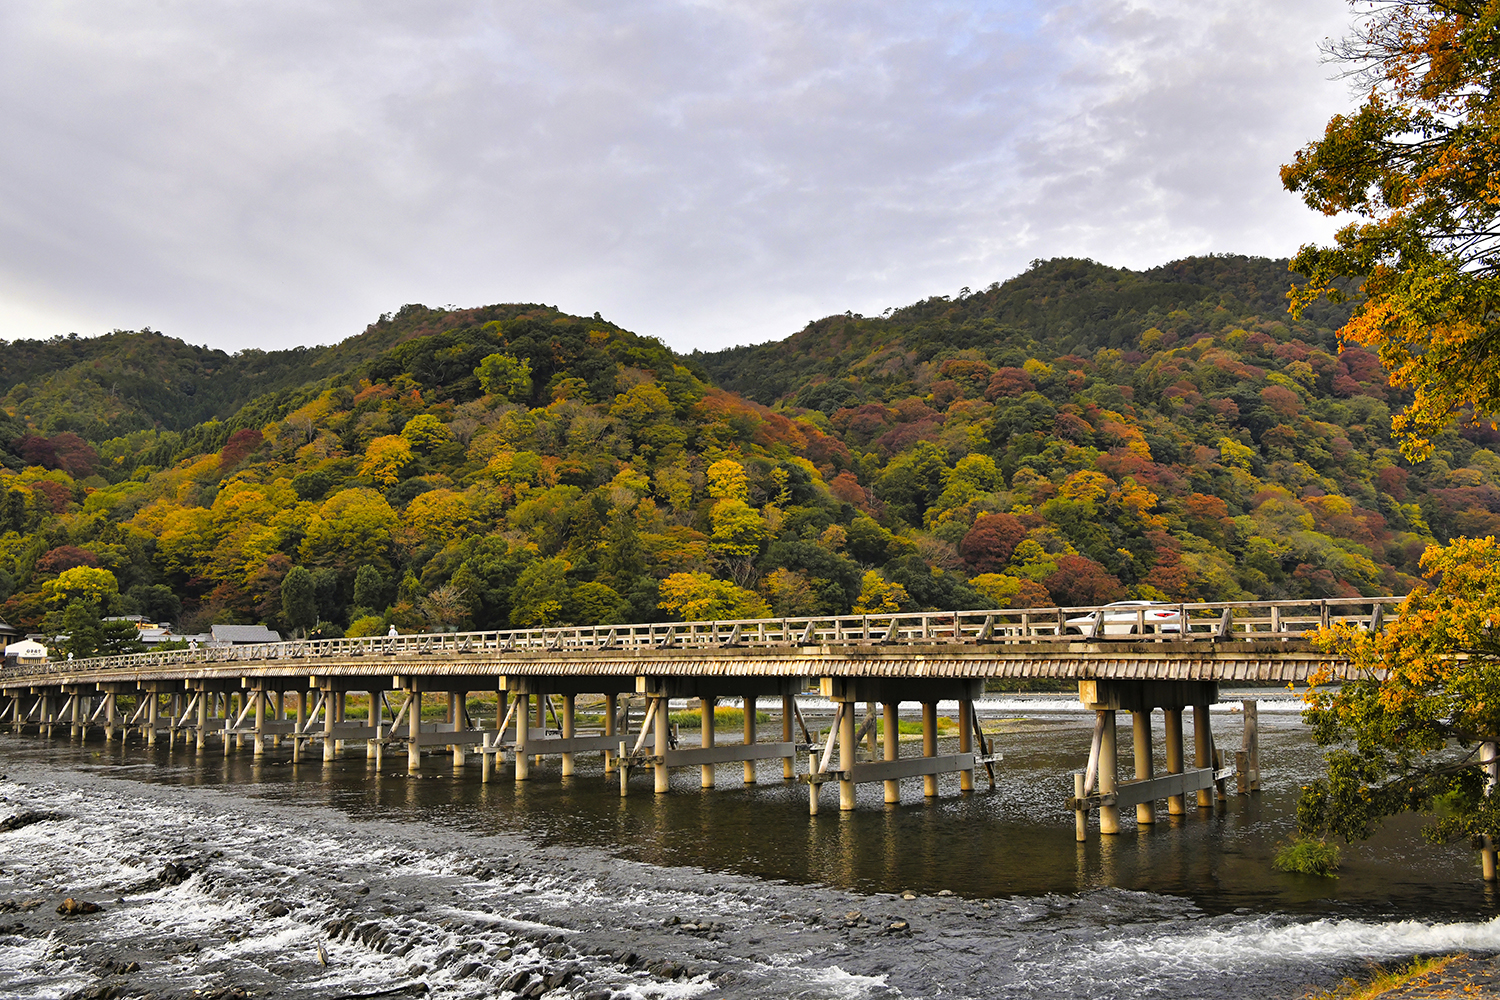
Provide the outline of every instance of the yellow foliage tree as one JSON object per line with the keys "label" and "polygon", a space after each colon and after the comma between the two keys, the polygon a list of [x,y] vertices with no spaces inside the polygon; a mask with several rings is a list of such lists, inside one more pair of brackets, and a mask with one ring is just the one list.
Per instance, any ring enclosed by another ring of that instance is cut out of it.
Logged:
{"label": "yellow foliage tree", "polygon": [[373,439],[367,447],[359,470],[361,475],[367,475],[382,485],[389,487],[398,481],[402,470],[414,459],[410,443],[400,435],[386,435]]}

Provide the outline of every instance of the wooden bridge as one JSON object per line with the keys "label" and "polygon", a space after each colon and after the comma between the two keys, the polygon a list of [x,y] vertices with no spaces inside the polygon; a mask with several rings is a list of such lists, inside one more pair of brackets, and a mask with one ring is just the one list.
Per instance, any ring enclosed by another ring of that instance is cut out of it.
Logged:
{"label": "wooden bridge", "polygon": [[[1241,791],[1255,791],[1260,783],[1254,702],[1245,702],[1245,743],[1232,764],[1217,750],[1207,715],[1222,682],[1297,682],[1322,669],[1342,678],[1348,668],[1308,642],[1311,633],[1338,621],[1378,631],[1402,598],[1375,598],[936,612],[442,633],[236,645],[7,666],[0,673],[0,722],[83,738],[95,728],[108,740],[137,731],[150,746],[161,737],[193,741],[201,753],[216,739],[226,753],[251,741],[255,755],[289,740],[294,761],[316,743],[327,761],[359,742],[379,768],[387,747],[404,748],[412,773],[439,747],[460,768],[477,752],[485,782],[509,762],[517,781],[529,780],[532,763],[556,754],[568,776],[578,753],[599,753],[627,795],[632,772],[652,771],[656,793],[667,792],[670,768],[700,767],[703,787],[714,785],[716,765],[742,763],[745,783],[757,781],[757,762],[781,759],[783,779],[807,782],[811,811],[817,813],[821,784],[837,782],[841,809],[854,809],[856,784],[883,781],[885,802],[899,802],[902,779],[922,777],[926,796],[936,796],[939,774],[958,772],[965,793],[982,766],[994,782],[995,750],[976,720],[972,705],[990,679],[1042,678],[1077,683],[1082,702],[1098,714],[1087,767],[1075,775],[1071,807],[1083,840],[1088,810],[1098,810],[1101,833],[1119,832],[1119,808],[1135,805],[1139,824],[1153,823],[1159,799],[1180,814],[1190,794],[1206,809],[1234,777]],[[667,710],[670,699],[700,700],[702,745],[678,748]],[[833,725],[820,745],[802,719],[797,696],[814,691],[835,704]],[[922,754],[900,756],[897,719],[901,702],[922,705]],[[743,698],[745,727],[734,742],[719,742],[713,708],[725,697]],[[1131,711],[1136,780],[1118,780],[1116,712]],[[957,701],[957,752],[939,755],[937,705]],[[756,723],[761,699],[780,700],[780,740],[762,741]],[[1152,711],[1163,711],[1166,774],[1153,775]],[[578,729],[577,698],[602,697],[602,725]],[[467,694],[495,692],[493,719],[470,718]],[[423,721],[423,700],[429,693],[447,696],[443,721]],[[1184,765],[1183,710],[1193,709],[1194,767]],[[349,693],[368,694],[365,718],[345,717]]]}

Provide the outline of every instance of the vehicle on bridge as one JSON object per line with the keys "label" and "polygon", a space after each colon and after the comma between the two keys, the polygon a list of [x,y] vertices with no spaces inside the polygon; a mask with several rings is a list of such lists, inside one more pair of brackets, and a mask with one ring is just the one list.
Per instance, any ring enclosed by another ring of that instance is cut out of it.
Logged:
{"label": "vehicle on bridge", "polygon": [[[1086,615],[1066,619],[1067,632],[1079,634],[1122,635],[1156,633],[1182,633],[1182,614],[1178,605],[1142,600],[1130,600],[1110,603]],[[1103,619],[1102,629],[1095,626],[1100,615]]]}

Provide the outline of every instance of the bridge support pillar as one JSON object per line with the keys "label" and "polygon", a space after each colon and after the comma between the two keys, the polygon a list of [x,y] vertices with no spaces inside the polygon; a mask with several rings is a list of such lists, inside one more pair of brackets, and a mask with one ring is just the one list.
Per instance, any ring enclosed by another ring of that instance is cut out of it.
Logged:
{"label": "bridge support pillar", "polygon": [[337,751],[337,744],[334,735],[336,725],[339,720],[339,705],[342,699],[342,692],[335,692],[327,689],[324,693],[324,721],[323,758],[324,763],[332,762],[335,758]]}
{"label": "bridge support pillar", "polygon": [[[1118,753],[1116,735],[1116,713],[1112,708],[1098,712],[1102,722],[1099,744],[1098,765],[1099,792],[1104,796],[1115,796],[1118,791]],[[1100,805],[1099,825],[1101,834],[1119,834],[1119,809],[1115,804]]]}
{"label": "bridge support pillar", "polygon": [[518,697],[516,716],[516,735],[514,744],[515,766],[515,778],[517,782],[528,780],[531,761],[527,754],[528,734],[530,726],[530,695],[522,692]]}
{"label": "bridge support pillar", "polygon": [[[923,756],[929,758],[937,756],[937,703],[923,701],[922,706],[922,724]],[[938,796],[938,775],[926,773],[923,777],[924,796],[929,798]]]}
{"label": "bridge support pillar", "polygon": [[[551,697],[547,694],[538,694],[535,713],[535,727],[545,734],[546,724],[546,712],[551,706]],[[539,766],[543,763],[543,755],[537,753],[534,757],[534,763]]]}
{"label": "bridge support pillar", "polygon": [[[617,735],[618,694],[612,692],[605,695],[605,704],[604,735],[611,737]],[[615,751],[607,749],[603,753],[603,768],[606,775],[611,773],[615,770],[616,762]]]}
{"label": "bridge support pillar", "polygon": [[[467,691],[450,692],[450,716],[456,732],[467,733],[470,728],[467,710]],[[452,765],[455,770],[462,769],[466,762],[466,745],[462,743],[455,743],[452,747]]]}
{"label": "bridge support pillar", "polygon": [[304,741],[298,736],[304,732],[307,721],[307,699],[308,693],[306,689],[296,692],[296,700],[295,729],[292,750],[292,759],[294,763],[299,762],[302,748]]}
{"label": "bridge support pillar", "polygon": [[[783,694],[782,699],[782,740],[786,743],[793,743],[794,737],[795,696],[791,694]],[[783,759],[783,780],[793,780],[795,776],[795,758],[790,756]]]}
{"label": "bridge support pillar", "polygon": [[[716,740],[716,698],[712,696],[701,696],[700,703],[701,747],[708,748],[714,747]],[[715,786],[715,765],[710,763],[701,765],[700,771],[701,788],[710,789]]]}
{"label": "bridge support pillar", "polygon": [[[1487,742],[1481,745],[1479,759],[1485,775],[1485,795],[1490,796],[1500,779],[1500,744],[1493,742]],[[1497,853],[1495,841],[1489,835],[1482,838],[1481,858],[1483,879],[1489,883],[1497,880]]]}
{"label": "bridge support pillar", "polygon": [[366,758],[375,759],[377,771],[380,764],[382,745],[380,738],[383,719],[381,692],[376,690],[368,692],[369,703],[367,717],[367,722],[373,733],[366,746]]}
{"label": "bridge support pillar", "polygon": [[[885,761],[896,761],[899,757],[899,702],[887,701],[883,704],[884,720],[883,747],[883,757]],[[899,780],[887,778],[883,781],[884,802],[888,804],[900,804]]]}
{"label": "bridge support pillar", "polygon": [[[1164,732],[1167,774],[1181,774],[1184,769],[1184,752],[1182,722],[1182,713],[1180,708],[1165,708],[1164,713]],[[1181,794],[1168,796],[1168,815],[1180,816],[1185,814],[1185,796]]]}
{"label": "bridge support pillar", "polygon": [[106,742],[112,742],[114,738],[117,715],[116,694],[111,691],[104,695],[106,703],[105,708],[105,734]]}
{"label": "bridge support pillar", "polygon": [[148,699],[148,708],[146,724],[147,730],[147,746],[155,746],[159,719],[159,696],[154,690],[145,694]]}
{"label": "bridge support pillar", "polygon": [[[755,695],[745,695],[742,700],[744,712],[744,742],[746,746],[754,745],[757,741],[757,722],[756,717],[757,707]],[[753,785],[757,783],[756,765],[754,761],[745,760],[743,770],[743,779],[745,785]]]}
{"label": "bridge support pillar", "polygon": [[[563,694],[562,699],[562,713],[560,721],[561,739],[572,739],[575,735],[576,703],[576,696],[572,694]],[[573,752],[565,752],[561,755],[561,775],[565,777],[575,774],[575,760]]]}
{"label": "bridge support pillar", "polygon": [[72,698],[71,723],[71,730],[70,734],[72,738],[80,738],[83,734],[83,720],[87,717],[83,715],[83,695],[80,689],[75,688]]}
{"label": "bridge support pillar", "polygon": [[1248,794],[1260,791],[1260,780],[1258,734],[1258,704],[1256,700],[1244,700],[1242,704],[1243,712],[1243,731],[1242,750],[1236,753],[1236,765],[1237,793]]}
{"label": "bridge support pillar", "polygon": [[666,761],[666,751],[669,746],[670,724],[668,705],[670,700],[665,696],[655,697],[655,753],[657,762],[654,766],[654,793],[665,794],[670,789],[669,770]]}
{"label": "bridge support pillar", "polygon": [[[1136,780],[1144,780],[1154,777],[1154,769],[1151,720],[1151,708],[1134,710],[1132,714],[1133,746],[1135,776]],[[1155,801],[1145,801],[1136,804],[1136,817],[1138,825],[1153,825],[1155,820]]]}
{"label": "bridge support pillar", "polygon": [[[959,753],[969,753],[972,749],[972,735],[974,714],[972,701],[962,700],[959,704]],[[963,794],[972,794],[974,787],[974,773],[973,769],[960,770],[960,789]]]}
{"label": "bridge support pillar", "polygon": [[[841,811],[849,811],[856,808],[856,791],[853,776],[857,753],[857,742],[855,721],[856,709],[856,701],[843,702],[837,731],[839,758],[839,770],[841,774],[839,782],[839,802]],[[830,739],[835,734],[830,733]]]}
{"label": "bridge support pillar", "polygon": [[420,741],[423,692],[414,686],[408,695],[408,773],[417,774],[421,769],[421,750]]}
{"label": "bridge support pillar", "polygon": [[267,692],[262,688],[253,691],[251,696],[254,700],[254,737],[253,754],[257,757],[264,756],[265,748],[266,713],[267,703]]}
{"label": "bridge support pillar", "polygon": [[[1212,738],[1209,715],[1209,707],[1207,703],[1194,703],[1193,713],[1195,748],[1195,766],[1199,768],[1208,768],[1214,766],[1212,751]],[[1203,788],[1196,792],[1196,804],[1199,809],[1213,809],[1213,788]]]}

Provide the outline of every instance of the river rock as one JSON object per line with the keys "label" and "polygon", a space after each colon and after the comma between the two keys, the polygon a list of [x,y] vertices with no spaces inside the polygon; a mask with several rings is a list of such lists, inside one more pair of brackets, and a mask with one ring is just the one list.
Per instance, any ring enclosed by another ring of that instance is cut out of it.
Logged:
{"label": "river rock", "polygon": [[102,908],[97,903],[68,897],[57,908],[57,912],[64,917],[71,917],[100,912]]}

